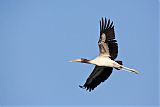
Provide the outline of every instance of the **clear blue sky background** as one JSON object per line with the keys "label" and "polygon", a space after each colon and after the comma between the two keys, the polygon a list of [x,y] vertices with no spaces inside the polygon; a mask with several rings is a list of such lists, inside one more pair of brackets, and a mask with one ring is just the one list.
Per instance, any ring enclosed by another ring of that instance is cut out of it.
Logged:
{"label": "clear blue sky background", "polygon": [[[69,106],[86,106],[93,105],[99,107],[100,105],[105,106],[125,106],[147,106],[158,106],[158,83],[158,13],[158,0],[0,0],[0,105],[4,106],[11,105],[21,105],[62,106],[68,105]],[[98,48],[97,43],[99,36],[99,21],[102,16],[109,18],[114,21],[116,38],[119,44],[119,55],[117,59],[123,60],[124,65],[128,67],[134,68],[140,71],[139,75],[122,71],[115,70],[108,80],[101,84],[93,92],[88,92],[78,87],[79,85],[83,85],[86,79],[93,69],[93,65],[80,64],[76,63],[68,63],[69,60],[83,57],[86,58],[91,59],[98,55]]]}

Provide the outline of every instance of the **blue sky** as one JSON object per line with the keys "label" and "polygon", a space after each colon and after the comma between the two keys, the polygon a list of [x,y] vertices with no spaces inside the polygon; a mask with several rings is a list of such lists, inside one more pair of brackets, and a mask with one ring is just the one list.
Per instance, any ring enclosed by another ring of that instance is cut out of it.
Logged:
{"label": "blue sky", "polygon": [[[0,105],[5,106],[55,106],[108,106],[158,106],[158,98],[159,94],[158,89],[158,41],[158,1],[154,0],[0,0],[0,82]],[[99,36],[99,22],[102,17],[110,18],[114,22],[116,38],[119,44],[119,55],[117,59],[122,60],[125,66],[137,69],[141,73],[137,75],[123,71],[114,70],[109,79],[100,85],[92,92],[88,92],[79,88],[78,85],[83,85],[87,77],[92,71],[94,67],[93,65],[80,64],[76,63],[68,63],[69,60],[83,57],[84,58],[92,59],[98,55],[98,48],[97,43]]]}

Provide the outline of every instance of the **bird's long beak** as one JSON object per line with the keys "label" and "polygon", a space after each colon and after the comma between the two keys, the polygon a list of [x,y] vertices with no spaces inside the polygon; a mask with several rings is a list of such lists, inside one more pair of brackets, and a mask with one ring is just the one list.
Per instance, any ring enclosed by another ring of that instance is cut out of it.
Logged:
{"label": "bird's long beak", "polygon": [[77,59],[69,61],[70,62],[81,62],[81,59]]}

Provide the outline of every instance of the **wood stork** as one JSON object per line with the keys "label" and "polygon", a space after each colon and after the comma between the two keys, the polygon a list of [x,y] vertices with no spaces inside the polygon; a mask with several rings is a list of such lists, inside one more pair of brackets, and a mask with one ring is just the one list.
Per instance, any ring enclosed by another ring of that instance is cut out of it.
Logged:
{"label": "wood stork", "polygon": [[70,61],[73,62],[79,62],[83,63],[94,64],[95,66],[94,70],[92,72],[87,79],[84,85],[80,87],[90,91],[95,89],[93,88],[97,87],[101,82],[103,82],[111,75],[113,68],[114,68],[118,70],[124,70],[138,74],[138,71],[135,70],[127,67],[123,66],[122,61],[116,60],[114,59],[117,57],[118,53],[118,45],[116,40],[115,39],[115,35],[113,21],[110,24],[110,18],[107,22],[107,19],[102,17],[102,19],[100,21],[100,37],[98,43],[100,53],[95,59],[91,60],[90,60],[83,58]]}

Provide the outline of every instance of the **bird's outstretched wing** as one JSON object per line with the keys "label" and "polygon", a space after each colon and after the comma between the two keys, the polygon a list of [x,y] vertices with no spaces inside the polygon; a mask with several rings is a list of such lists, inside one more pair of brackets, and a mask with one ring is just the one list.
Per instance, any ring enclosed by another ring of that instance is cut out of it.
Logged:
{"label": "bird's outstretched wing", "polygon": [[94,88],[98,86],[101,82],[103,82],[107,79],[109,79],[107,78],[111,75],[113,68],[109,67],[95,66],[94,70],[92,72],[88,78],[87,79],[84,85],[82,86],[80,86],[80,87],[90,91],[93,90],[94,90]]}
{"label": "bird's outstretched wing", "polygon": [[108,56],[112,59],[115,59],[117,57],[118,53],[118,45],[116,39],[115,41],[115,36],[114,29],[113,20],[110,24],[110,19],[107,21],[106,17],[105,19],[101,18],[103,19],[100,21],[100,37],[98,42],[100,53],[100,55]]}

